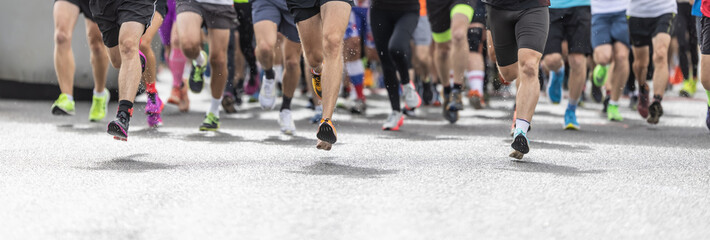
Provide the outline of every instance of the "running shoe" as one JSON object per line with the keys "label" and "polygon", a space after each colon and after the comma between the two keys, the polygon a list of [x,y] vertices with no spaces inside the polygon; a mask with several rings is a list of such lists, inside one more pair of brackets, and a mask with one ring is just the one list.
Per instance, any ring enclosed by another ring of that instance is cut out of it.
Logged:
{"label": "running shoe", "polygon": [[706,118],[706,125],[709,130],[710,130],[710,106],[708,106],[708,108]]}
{"label": "running shoe", "polygon": [[610,95],[607,95],[602,103],[603,105],[603,107],[602,112],[606,113],[607,111],[610,100]]}
{"label": "running shoe", "polygon": [[261,87],[258,99],[262,109],[273,110],[276,102],[276,81],[273,79],[268,79],[264,77],[261,83]]}
{"label": "running shoe", "polygon": [[[254,73],[256,74],[251,75],[248,80],[246,85],[244,88],[245,93],[248,95],[255,96],[258,92],[260,85],[258,74]],[[250,98],[250,102],[252,102],[251,100]]]}
{"label": "running shoe", "polygon": [[620,113],[618,107],[618,105],[609,105],[606,112],[607,113],[607,117],[609,121],[623,121],[623,118]]}
{"label": "running shoe", "polygon": [[601,87],[597,87],[596,85],[592,85],[591,92],[591,94],[593,98],[596,103],[601,103],[603,100],[603,95]]}
{"label": "running shoe", "polygon": [[235,106],[235,99],[231,92],[225,92],[224,91],[222,100],[221,102],[222,106],[226,113],[230,114],[237,113],[237,110]]}
{"label": "running shoe", "polygon": [[630,102],[629,103],[629,108],[633,110],[637,110],[638,100],[638,96],[634,95],[633,95],[629,97]]}
{"label": "running shoe", "polygon": [[472,105],[474,109],[483,109],[485,105],[485,101],[483,95],[477,90],[470,90],[468,94],[469,99],[469,103]]}
{"label": "running shoe", "polygon": [[208,113],[199,128],[200,131],[217,131],[220,125],[219,118],[217,117],[212,113]]}
{"label": "running shoe", "polygon": [[697,89],[696,90],[697,84],[697,80],[692,78],[684,81],[683,84],[682,88],[680,91],[680,96],[687,97],[689,98],[693,96]]}
{"label": "running shoe", "polygon": [[315,124],[320,122],[322,118],[323,108],[322,110],[322,105],[319,105],[315,107],[315,113],[313,117],[310,120],[312,124]]}
{"label": "running shoe", "polygon": [[529,142],[525,132],[521,129],[515,129],[514,132],[513,137],[513,141],[511,145],[512,149],[513,147],[513,152],[509,155],[510,157],[518,159],[522,159],[524,155],[528,153],[529,151]]}
{"label": "running shoe", "polygon": [[244,92],[243,88],[238,88],[240,89],[235,89],[234,93],[235,103],[237,106],[241,106],[243,103],[243,98]]}
{"label": "running shoe", "polygon": [[432,101],[433,103],[433,99],[432,84],[430,83],[424,83],[422,87],[422,93],[421,97],[423,98],[423,104],[426,105],[431,105]]}
{"label": "running shoe", "polygon": [[405,108],[411,110],[420,107],[422,103],[422,100],[417,91],[414,85],[413,81],[411,81],[407,84],[402,85],[402,91],[405,104]]}
{"label": "running shoe", "polygon": [[60,94],[58,98],[53,104],[51,108],[51,113],[54,115],[74,115],[75,113],[75,103],[73,100],[69,100],[68,95],[63,93],[61,94]]}
{"label": "running shoe", "polygon": [[559,104],[561,100],[562,96],[562,90],[564,78],[564,73],[563,71],[557,72],[551,71],[550,74],[550,79],[548,88],[547,92],[550,99],[553,104]]}
{"label": "running shoe", "polygon": [[100,121],[104,119],[106,115],[109,101],[110,101],[110,93],[108,89],[104,89],[104,93],[105,93],[103,97],[93,96],[92,99],[92,104],[90,110],[89,117],[89,121],[94,122]]}
{"label": "running shoe", "polygon": [[148,97],[147,102],[145,108],[145,112],[147,116],[147,122],[150,127],[156,127],[163,124],[162,123],[161,113],[164,107],[164,105],[162,101],[159,97],[157,93],[148,93]]}
{"label": "running shoe", "polygon": [[184,112],[188,112],[189,110],[189,99],[187,91],[187,86],[184,86],[184,84],[180,91],[180,101],[178,105],[178,107],[179,111]]}
{"label": "running shoe", "polygon": [[321,119],[317,134],[318,141],[316,148],[328,151],[331,150],[332,146],[337,140],[337,133],[330,119]]}
{"label": "running shoe", "polygon": [[[197,60],[193,60],[192,63],[192,69],[189,78],[189,82],[188,80],[190,90],[194,93],[200,93],[202,90],[204,86],[204,73],[206,69],[207,65],[206,61],[203,66],[199,66],[196,61]],[[203,50],[201,50],[200,53],[204,58],[204,59],[208,59],[207,53]]]}
{"label": "running shoe", "polygon": [[113,135],[115,140],[127,141],[127,134],[129,126],[129,118],[132,113],[132,108],[130,113],[119,111],[117,114],[116,119],[112,121],[108,124],[107,131],[110,135]]}
{"label": "running shoe", "polygon": [[322,75],[313,73],[312,76],[312,85],[315,95],[319,98],[317,99],[322,99],[322,91],[321,80],[321,76]]}
{"label": "running shoe", "polygon": [[579,124],[577,121],[576,114],[575,110],[569,109],[568,108],[565,112],[564,121],[565,121],[564,125],[564,129],[567,130],[579,130],[580,128]]}
{"label": "running shoe", "polygon": [[607,73],[608,67],[604,65],[599,64],[594,68],[593,73],[593,85],[597,87],[602,87],[605,83],[607,80]]}
{"label": "running shoe", "polygon": [[658,101],[654,101],[650,106],[648,109],[649,115],[648,119],[647,117],[647,122],[651,124],[658,124],[660,118],[663,114],[663,109],[661,103]]}
{"label": "running shoe", "polygon": [[648,85],[647,85],[640,87],[639,93],[638,100],[637,110],[639,113],[643,118],[647,118],[649,115],[649,92]]}
{"label": "running shoe", "polygon": [[355,99],[352,104],[351,108],[350,109],[351,113],[356,114],[364,114],[367,108],[367,107],[364,100],[362,99]]}
{"label": "running shoe", "polygon": [[295,124],[293,119],[292,117],[291,110],[287,109],[283,109],[279,114],[279,118],[278,123],[279,123],[281,132],[287,135],[294,135],[296,130]]}
{"label": "running shoe", "polygon": [[169,97],[167,102],[170,104],[179,105],[181,100],[181,88],[177,87],[173,87],[171,91],[170,97]]}
{"label": "running shoe", "polygon": [[389,131],[398,131],[401,126],[402,125],[404,120],[404,115],[400,112],[394,111],[389,114],[389,115],[382,127],[382,130]]}

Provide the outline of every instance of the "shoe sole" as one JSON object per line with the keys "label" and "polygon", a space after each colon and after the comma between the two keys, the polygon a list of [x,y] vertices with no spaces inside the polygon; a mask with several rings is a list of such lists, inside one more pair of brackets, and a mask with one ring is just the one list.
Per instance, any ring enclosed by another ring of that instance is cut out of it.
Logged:
{"label": "shoe sole", "polygon": [[525,138],[519,135],[519,136],[515,138],[511,145],[511,147],[515,150],[508,156],[518,159],[522,159],[524,155],[528,153],[529,151],[529,147]]}
{"label": "shoe sole", "polygon": [[679,94],[682,97],[691,98],[691,94],[686,91],[682,90],[681,90]]}
{"label": "shoe sole", "polygon": [[112,135],[115,140],[126,141],[127,141],[127,135],[123,129],[118,125],[112,122],[108,125],[107,129],[107,133],[111,135]]}
{"label": "shoe sole", "polygon": [[222,106],[226,113],[230,114],[237,113],[237,111],[235,107],[234,106],[235,101],[231,98],[224,98],[222,101]]}
{"label": "shoe sole", "polygon": [[[317,83],[316,83],[314,78],[312,78],[312,85],[314,93],[318,98],[320,100],[322,100],[322,80],[321,78],[321,82]],[[320,87],[321,87],[321,90],[317,90],[317,86]]]}
{"label": "shoe sole", "polygon": [[660,118],[663,114],[663,110],[661,108],[653,107],[649,107],[649,117],[647,118],[647,122],[650,124],[658,124]]}
{"label": "shoe sole", "polygon": [[63,110],[57,106],[54,106],[52,109],[51,113],[54,115],[59,116],[74,116],[75,114],[75,112],[68,112]]}
{"label": "shoe sole", "polygon": [[210,128],[204,127],[200,127],[199,130],[202,131],[216,131],[220,128],[216,127],[218,128]]}
{"label": "shoe sole", "polygon": [[566,125],[565,124],[564,130],[578,130],[580,129],[579,126],[577,126],[571,123],[570,123]]}
{"label": "shoe sole", "polygon": [[328,124],[321,124],[318,131],[317,136],[318,139],[332,144],[336,143],[337,139],[333,131],[333,127]]}
{"label": "shoe sole", "polygon": [[446,110],[444,112],[444,116],[446,120],[447,120],[452,124],[456,123],[457,122],[459,117],[458,115],[458,111],[454,111]]}
{"label": "shoe sole", "polygon": [[474,107],[473,108],[478,110],[483,109],[483,105],[481,103],[481,98],[477,96],[474,96],[469,99],[470,104]]}

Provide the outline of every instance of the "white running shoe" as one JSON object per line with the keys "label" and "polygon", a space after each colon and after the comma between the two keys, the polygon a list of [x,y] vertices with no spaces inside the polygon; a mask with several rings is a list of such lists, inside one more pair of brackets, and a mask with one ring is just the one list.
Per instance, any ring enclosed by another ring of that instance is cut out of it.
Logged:
{"label": "white running shoe", "polygon": [[384,123],[382,127],[383,130],[396,131],[398,131],[401,126],[403,123],[404,119],[404,115],[400,112],[394,112],[390,113],[388,117]]}
{"label": "white running shoe", "polygon": [[264,76],[261,82],[261,88],[258,99],[262,109],[267,109],[271,110],[274,108],[276,101],[276,81],[273,79],[268,79]]}
{"label": "white running shoe", "polygon": [[292,118],[291,112],[289,109],[285,109],[280,112],[278,121],[280,126],[281,132],[287,135],[292,135],[295,133],[296,129],[294,122]]}
{"label": "white running shoe", "polygon": [[411,80],[409,84],[402,85],[402,91],[404,99],[405,104],[405,108],[409,110],[420,107],[422,101],[412,81]]}

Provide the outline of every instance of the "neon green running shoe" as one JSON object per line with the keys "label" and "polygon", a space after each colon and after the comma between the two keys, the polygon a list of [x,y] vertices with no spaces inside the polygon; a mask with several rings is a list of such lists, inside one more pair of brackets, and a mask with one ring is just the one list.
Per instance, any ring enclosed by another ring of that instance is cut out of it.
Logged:
{"label": "neon green running shoe", "polygon": [[96,122],[103,120],[106,115],[109,101],[110,101],[110,94],[108,89],[104,89],[104,96],[100,97],[96,96],[93,96],[92,100],[92,104],[90,110],[89,117],[89,121]]}
{"label": "neon green running shoe", "polygon": [[[206,70],[207,62],[201,66],[197,64],[196,60],[192,60],[192,68],[188,82],[189,89],[194,93],[199,93],[202,91],[204,84],[204,73]],[[207,53],[201,50],[200,55],[207,61],[208,57]]]}
{"label": "neon green running shoe", "polygon": [[598,64],[594,69],[593,74],[593,82],[595,86],[600,87],[604,85],[607,79],[607,73],[608,67],[605,65]]}
{"label": "neon green running shoe", "polygon": [[53,115],[74,115],[75,113],[75,103],[73,100],[69,100],[69,96],[67,94],[61,93],[58,98],[53,104],[51,108],[51,111]]}
{"label": "neon green running shoe", "polygon": [[689,98],[693,96],[697,89],[696,90],[697,84],[697,80],[692,78],[690,79],[686,79],[683,83],[683,85],[680,91],[680,96],[687,97]]}
{"label": "neon green running shoe", "polygon": [[219,118],[217,117],[212,113],[208,113],[205,118],[202,124],[199,128],[200,131],[216,131],[219,127],[220,123],[219,122]]}
{"label": "neon green running shoe", "polygon": [[607,110],[607,117],[609,121],[623,121],[623,118],[619,112],[618,107],[618,105],[613,105],[609,104]]}

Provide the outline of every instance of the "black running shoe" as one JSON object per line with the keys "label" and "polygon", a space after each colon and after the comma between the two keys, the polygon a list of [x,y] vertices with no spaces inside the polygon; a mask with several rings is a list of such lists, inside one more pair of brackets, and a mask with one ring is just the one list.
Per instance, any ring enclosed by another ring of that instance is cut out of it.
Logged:
{"label": "black running shoe", "polygon": [[515,150],[508,156],[518,159],[522,159],[524,154],[527,154],[529,151],[529,142],[526,136],[526,133],[519,129],[515,129],[514,132],[514,139],[512,143],[511,142],[511,147]]}
{"label": "black running shoe", "polygon": [[596,103],[601,103],[602,101],[603,95],[600,87],[595,86],[597,85],[592,84],[592,86],[591,93],[593,98]]}
{"label": "black running shoe", "polygon": [[129,124],[130,113],[119,111],[117,114],[116,119],[112,121],[108,124],[107,131],[110,135],[113,135],[115,140],[127,141],[127,135]]}
{"label": "black running shoe", "polygon": [[237,110],[234,105],[235,105],[235,100],[233,95],[229,92],[226,92],[223,94],[223,98],[221,102],[222,106],[226,113],[230,114],[237,113]]}
{"label": "black running shoe", "polygon": [[[188,81],[190,90],[194,93],[200,93],[202,90],[204,86],[204,73],[206,70],[207,63],[203,66],[199,66],[195,60],[193,60],[192,63],[192,68],[189,77]],[[206,59],[208,58],[206,53],[205,52],[201,50],[200,53]]]}
{"label": "black running shoe", "polygon": [[663,114],[663,109],[661,103],[658,101],[654,101],[649,107],[648,109],[649,115],[647,119],[647,122],[651,124],[656,124],[658,123],[660,118]]}

